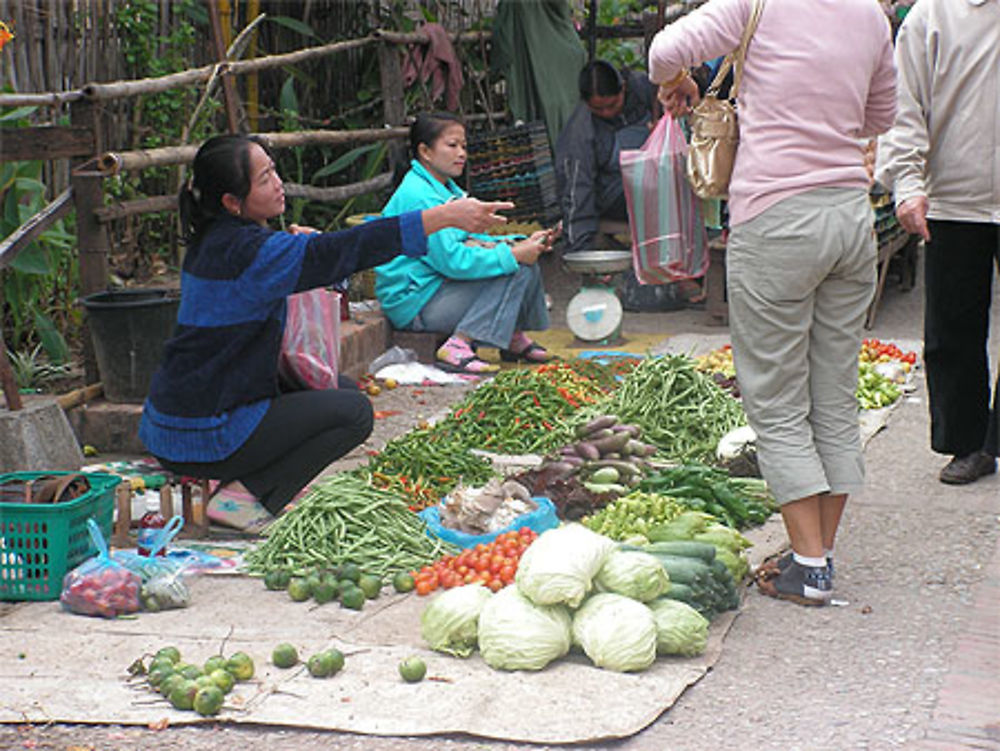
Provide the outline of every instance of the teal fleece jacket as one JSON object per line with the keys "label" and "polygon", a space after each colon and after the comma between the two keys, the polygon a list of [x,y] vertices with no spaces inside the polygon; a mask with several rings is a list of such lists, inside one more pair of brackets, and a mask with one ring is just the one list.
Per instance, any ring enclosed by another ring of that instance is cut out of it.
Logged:
{"label": "teal fleece jacket", "polygon": [[[454,228],[446,228],[427,237],[428,254],[419,258],[399,257],[376,268],[376,295],[385,314],[396,329],[408,326],[441,286],[445,279],[460,280],[486,279],[515,273],[519,265],[511,250],[511,244],[518,236],[494,236],[470,233]],[[383,210],[383,216],[396,216],[410,211],[427,209],[464,196],[465,192],[453,181],[443,184],[415,159],[411,167]],[[491,249],[467,243],[481,241],[496,243]]]}

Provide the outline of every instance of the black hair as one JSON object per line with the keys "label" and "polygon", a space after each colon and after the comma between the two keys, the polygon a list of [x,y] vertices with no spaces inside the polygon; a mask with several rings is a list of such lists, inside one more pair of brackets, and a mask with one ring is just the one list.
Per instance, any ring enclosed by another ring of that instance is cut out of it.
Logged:
{"label": "black hair", "polygon": [[447,127],[453,124],[466,125],[460,116],[448,112],[436,112],[419,114],[411,126],[409,134],[411,157],[417,159],[419,155],[418,148],[422,143],[431,148]]}
{"label": "black hair", "polygon": [[259,137],[237,134],[228,134],[213,137],[204,142],[197,152],[193,162],[191,179],[179,192],[179,210],[184,243],[193,244],[214,220],[227,211],[222,204],[222,198],[227,192],[242,200],[250,193],[251,183],[249,146],[256,143],[271,157],[271,151]]}
{"label": "black hair", "polygon": [[579,76],[579,89],[581,97],[584,101],[589,101],[594,95],[603,97],[617,95],[622,91],[623,83],[620,73],[612,64],[604,60],[593,60],[584,67]]}

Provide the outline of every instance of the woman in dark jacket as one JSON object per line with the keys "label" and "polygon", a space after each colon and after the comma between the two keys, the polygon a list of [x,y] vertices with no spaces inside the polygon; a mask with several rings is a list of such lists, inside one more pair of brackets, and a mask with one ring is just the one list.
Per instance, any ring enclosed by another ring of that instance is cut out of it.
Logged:
{"label": "woman in dark jacket", "polygon": [[191,184],[180,192],[180,209],[188,245],[182,272],[182,293],[177,325],[151,384],[140,427],[140,439],[163,466],[172,472],[220,481],[206,509],[209,519],[250,531],[259,530],[325,467],[365,440],[372,429],[372,408],[366,396],[344,378],[338,390],[284,392],[279,384],[278,363],[289,294],[331,284],[357,271],[382,264],[402,253],[415,257],[427,253],[426,236],[449,225],[476,232],[497,223],[496,211],[512,205],[466,199],[333,233],[269,230],[266,222],[284,212],[284,187],[264,143],[252,137],[230,134],[205,141],[195,157]]}

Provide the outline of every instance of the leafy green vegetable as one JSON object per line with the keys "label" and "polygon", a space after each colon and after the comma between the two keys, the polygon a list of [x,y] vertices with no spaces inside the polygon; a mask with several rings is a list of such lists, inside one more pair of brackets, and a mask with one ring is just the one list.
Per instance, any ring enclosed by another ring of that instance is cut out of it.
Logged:
{"label": "leafy green vegetable", "polygon": [[665,593],[670,587],[670,580],[665,570],[657,559],[645,552],[617,550],[610,554],[597,575],[597,583],[602,590],[625,596],[643,602],[647,602],[656,598]]}
{"label": "leafy green vegetable", "polygon": [[502,589],[487,601],[480,612],[478,641],[481,654],[485,662],[495,669],[512,670],[540,670],[550,662],[568,653],[570,646],[570,614],[562,605],[535,605],[513,585]]}
{"label": "leafy green vegetable", "polygon": [[649,608],[654,616],[657,633],[657,653],[663,655],[678,655],[688,657],[699,655],[704,652],[707,642],[709,621],[692,607],[684,602],[674,599],[660,598],[648,604]]}
{"label": "leafy green vegetable", "polygon": [[473,584],[446,590],[432,600],[421,615],[421,634],[432,649],[460,657],[467,657],[474,651],[478,638],[478,621],[481,610],[492,595],[489,589],[479,584]]}
{"label": "leafy green vegetable", "polygon": [[621,672],[646,670],[656,659],[657,630],[652,611],[639,601],[613,593],[600,593],[588,598],[573,617],[572,632],[574,645],[578,643],[596,666]]}

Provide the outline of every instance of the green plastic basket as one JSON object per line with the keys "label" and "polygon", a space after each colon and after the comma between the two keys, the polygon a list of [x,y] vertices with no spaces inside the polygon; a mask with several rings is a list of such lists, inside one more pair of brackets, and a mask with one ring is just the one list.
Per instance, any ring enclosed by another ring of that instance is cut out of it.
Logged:
{"label": "green plastic basket", "polygon": [[[65,574],[96,553],[86,526],[87,519],[93,517],[107,539],[111,534],[115,502],[115,489],[121,480],[118,476],[102,473],[85,473],[91,487],[85,494],[71,501],[53,504],[0,503],[0,600],[58,600]],[[0,482],[13,479],[31,480],[44,476],[69,474],[64,472],[18,472],[0,475]]]}

